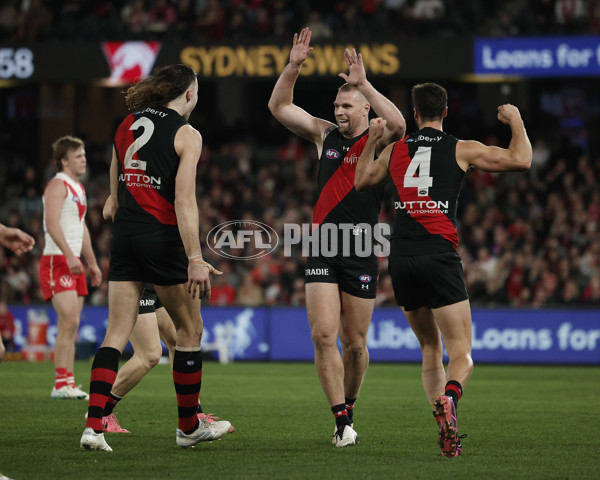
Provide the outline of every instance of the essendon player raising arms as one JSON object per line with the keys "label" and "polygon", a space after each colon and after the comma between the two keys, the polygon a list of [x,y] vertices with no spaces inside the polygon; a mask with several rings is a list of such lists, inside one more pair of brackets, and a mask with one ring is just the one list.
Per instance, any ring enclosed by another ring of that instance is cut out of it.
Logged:
{"label": "essendon player raising arms", "polygon": [[[508,149],[484,145],[478,142],[460,140],[442,131],[442,122],[447,113],[447,91],[433,82],[413,86],[412,93],[415,119],[419,130],[401,141],[388,145],[374,162],[375,143],[385,130],[385,120],[380,118],[371,120],[371,134],[356,168],[355,187],[361,191],[377,186],[390,176],[396,189],[396,216],[391,243],[389,267],[397,302],[401,307],[420,344],[422,352],[422,383],[438,424],[438,441],[443,456],[453,457],[462,453],[457,427],[456,408],[464,386],[474,369],[471,354],[471,313],[460,258],[457,252],[456,205],[464,174],[470,167],[492,172],[521,171],[530,169],[532,157],[531,145],[518,109],[509,103],[498,107],[498,120],[511,127],[512,138]],[[449,357],[448,370],[444,372],[442,337]]]}
{"label": "essendon player raising arms", "polygon": [[75,352],[75,342],[85,295],[88,294],[85,271],[80,259],[82,252],[87,262],[93,287],[100,285],[102,278],[92,247],[89,232],[85,223],[85,216],[87,205],[84,187],[78,180],[86,171],[86,155],[83,141],[76,137],[64,136],[53,142],[53,156],[58,172],[46,187],[43,195],[45,244],[40,264],[40,281],[45,301],[52,299],[53,306],[57,313],[57,332],[54,350],[55,376],[55,384],[51,393],[52,399],[88,399],[87,394],[75,386],[73,371]]}
{"label": "essendon player raising arms", "polygon": [[196,170],[202,147],[202,136],[187,121],[198,100],[198,83],[194,71],[186,65],[171,65],[156,69],[150,76],[127,90],[125,97],[128,108],[134,112],[125,118],[116,131],[110,174],[111,197],[117,201],[111,240],[111,257],[109,269],[109,316],[106,336],[94,359],[92,367],[87,423],[80,442],[82,449],[112,451],[104,439],[102,419],[104,408],[117,374],[119,358],[132,332],[137,316],[140,298],[146,281],[152,284],[175,325],[177,334],[173,363],[173,373],[179,416],[176,444],[185,448],[222,437],[230,427],[229,422],[210,423],[196,415],[202,375],[200,298],[210,297],[210,273],[222,274],[202,259],[199,237],[199,215],[196,197]]}
{"label": "essendon player raising arms", "polygon": [[[289,61],[276,83],[269,102],[269,107],[276,119],[293,132],[315,144],[320,158],[318,181],[318,198],[313,213],[313,224],[339,228],[343,224],[350,227],[363,224],[373,227],[377,223],[381,202],[383,187],[366,193],[356,193],[353,182],[357,159],[364,147],[368,135],[370,107],[388,122],[377,143],[378,149],[403,136],[405,129],[405,121],[400,111],[368,82],[361,55],[353,51],[344,51],[350,74],[339,73],[346,83],[340,87],[334,102],[334,113],[337,124],[314,117],[293,103],[293,89],[303,63],[311,51],[310,43],[311,31],[305,27],[299,35],[295,33]],[[353,410],[368,364],[366,339],[374,305],[378,271],[377,257],[373,253],[366,257],[357,256],[354,243],[358,235],[373,235],[352,227],[351,245],[343,245],[344,235],[339,231],[338,254],[332,257],[310,254],[306,266],[306,301],[308,318],[315,350],[315,365],[319,379],[336,420],[336,427],[332,441],[336,446],[341,447],[358,443],[358,436],[353,427]],[[342,346],[341,357],[337,345],[338,335]]]}

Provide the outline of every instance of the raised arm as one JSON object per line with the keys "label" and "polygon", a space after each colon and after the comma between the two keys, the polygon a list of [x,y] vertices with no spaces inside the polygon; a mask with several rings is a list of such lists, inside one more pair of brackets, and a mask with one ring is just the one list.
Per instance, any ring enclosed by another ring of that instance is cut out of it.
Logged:
{"label": "raised arm", "polygon": [[531,167],[532,157],[532,147],[518,108],[510,104],[498,106],[498,120],[510,126],[512,134],[511,141],[507,149],[494,146],[486,146],[476,141],[458,141],[456,148],[456,158],[461,168],[466,171],[471,166],[490,172],[519,171],[527,170]]}
{"label": "raised arm", "polygon": [[374,159],[375,153],[377,146],[380,142],[385,130],[386,120],[381,118],[375,118],[370,121],[369,136],[357,163],[354,183],[356,191],[363,191],[380,184],[387,178],[388,172],[388,167],[393,144],[386,146],[377,159]]}
{"label": "raised arm", "polygon": [[185,125],[177,131],[174,144],[176,152],[180,156],[180,160],[175,182],[175,209],[180,235],[189,261],[188,268],[188,291],[195,298],[197,290],[200,298],[205,297],[210,298],[211,287],[209,273],[223,274],[203,260],[199,237],[199,215],[196,197],[196,171],[202,148],[202,138],[199,132],[189,125]]}
{"label": "raised arm", "polygon": [[349,72],[348,74],[342,73],[339,74],[347,83],[356,86],[366,99],[375,113],[386,121],[384,132],[377,145],[377,151],[381,151],[386,145],[394,141],[400,140],[404,137],[406,129],[406,123],[402,114],[396,106],[388,99],[374,88],[372,84],[367,80],[362,55],[354,49],[350,50],[346,49],[344,53]]}
{"label": "raised arm", "polygon": [[294,34],[293,44],[288,65],[284,69],[275,85],[268,104],[269,109],[275,118],[287,128],[297,135],[316,144],[319,149],[322,144],[324,133],[335,125],[325,120],[314,117],[304,110],[293,103],[293,89],[303,63],[311,51],[310,43],[311,33],[308,28],[304,28],[299,34]]}

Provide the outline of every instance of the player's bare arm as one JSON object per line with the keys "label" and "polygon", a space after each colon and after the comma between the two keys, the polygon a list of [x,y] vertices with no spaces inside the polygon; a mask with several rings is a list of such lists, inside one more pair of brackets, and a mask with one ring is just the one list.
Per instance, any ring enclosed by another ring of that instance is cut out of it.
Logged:
{"label": "player's bare arm", "polygon": [[80,261],[74,254],[68,244],[63,231],[60,225],[60,219],[62,207],[67,195],[66,188],[62,180],[56,179],[52,179],[47,186],[44,194],[45,204],[46,226],[49,234],[65,256],[67,265],[73,275],[78,275],[82,273],[83,269]]}
{"label": "player's bare arm", "polygon": [[404,137],[406,129],[406,123],[402,114],[396,106],[388,99],[374,88],[372,84],[367,80],[366,74],[361,53],[357,53],[355,49],[346,49],[344,53],[346,62],[349,70],[349,74],[341,73],[338,75],[345,80],[348,84],[356,86],[361,93],[365,98],[375,113],[380,117],[386,120],[386,125],[383,134],[378,142],[377,148],[377,152],[381,151],[387,144],[400,139]]}
{"label": "player's bare arm", "polygon": [[110,220],[114,221],[115,214],[118,207],[118,159],[116,151],[113,145],[111,164],[109,171],[109,178],[110,194],[105,203],[103,210],[103,216],[105,220]]}
{"label": "player's bare arm", "polygon": [[103,209],[102,214],[104,219],[107,220],[114,221],[114,217],[116,212],[117,207],[117,203],[111,194],[106,199]]}
{"label": "player's bare arm", "polygon": [[393,144],[386,146],[377,159],[374,159],[377,147],[381,139],[384,134],[386,121],[379,117],[370,121],[369,136],[357,163],[355,174],[355,180],[354,184],[357,191],[363,191],[380,184],[386,180],[388,173],[388,167]]}
{"label": "player's bare arm", "polygon": [[175,137],[175,150],[180,157],[180,161],[175,183],[175,209],[180,235],[189,260],[188,273],[188,292],[195,298],[197,292],[200,298],[210,298],[211,289],[209,274],[213,273],[218,275],[223,274],[203,260],[199,237],[199,215],[196,198],[196,171],[202,148],[202,138],[199,132],[188,124],[179,129]]}
{"label": "player's bare arm", "polygon": [[11,228],[4,225],[0,224],[0,244],[9,249],[18,255],[25,253],[31,250],[35,244],[34,238],[17,228]]}
{"label": "player's bare arm", "polygon": [[308,28],[304,28],[299,34],[295,34],[288,64],[284,69],[275,85],[268,104],[269,109],[275,118],[287,128],[297,135],[317,145],[320,154],[323,139],[326,135],[326,131],[335,125],[330,122],[313,116],[293,103],[293,89],[301,69],[302,65],[312,50],[310,43],[311,33]]}
{"label": "player's bare arm", "polygon": [[512,137],[508,149],[492,146],[487,146],[475,141],[458,141],[456,149],[456,155],[457,161],[461,167],[465,171],[471,166],[490,172],[523,171],[531,168],[532,156],[532,147],[518,108],[510,104],[498,106],[498,120],[511,127]]}
{"label": "player's bare arm", "polygon": [[97,262],[91,243],[91,239],[88,228],[84,225],[83,241],[82,246],[82,253],[88,265],[91,279],[91,284],[94,288],[100,285],[102,281],[102,275],[101,271],[98,266]]}

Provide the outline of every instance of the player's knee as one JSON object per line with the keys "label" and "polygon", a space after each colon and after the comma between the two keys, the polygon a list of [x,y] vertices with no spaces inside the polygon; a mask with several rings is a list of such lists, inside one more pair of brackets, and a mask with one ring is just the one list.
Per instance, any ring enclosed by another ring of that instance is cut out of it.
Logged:
{"label": "player's knee", "polygon": [[147,362],[148,370],[152,369],[155,366],[159,363],[161,356],[162,352],[154,352],[147,358]]}
{"label": "player's knee", "polygon": [[320,349],[329,347],[337,345],[337,335],[327,334],[329,333],[318,331],[313,331],[311,335],[313,343],[316,349]]}
{"label": "player's knee", "polygon": [[358,358],[366,354],[367,349],[366,344],[360,342],[351,343],[346,345],[342,345],[343,350],[345,354],[348,354],[354,358]]}
{"label": "player's knee", "polygon": [[154,351],[145,352],[144,355],[139,358],[139,362],[142,366],[146,373],[152,369],[153,367],[157,365],[161,357],[162,351],[156,350],[152,350]]}
{"label": "player's knee", "polygon": [[62,317],[58,323],[58,329],[66,334],[70,333],[74,334],[77,330],[79,326],[79,317],[76,315],[67,315]]}

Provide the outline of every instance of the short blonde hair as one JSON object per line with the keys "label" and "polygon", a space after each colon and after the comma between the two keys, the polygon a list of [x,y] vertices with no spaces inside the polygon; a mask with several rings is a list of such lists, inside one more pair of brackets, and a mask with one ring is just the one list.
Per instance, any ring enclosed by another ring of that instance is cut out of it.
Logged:
{"label": "short blonde hair", "polygon": [[62,159],[67,157],[69,151],[79,149],[80,147],[84,147],[84,142],[79,138],[69,135],[58,138],[52,145],[53,151],[53,158],[55,162],[58,172],[62,171]]}

